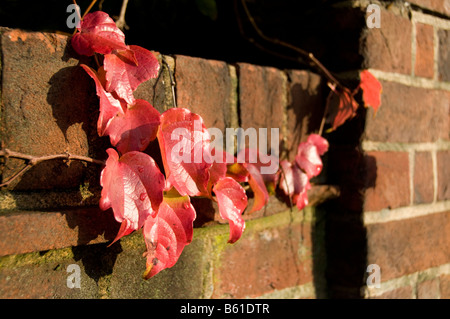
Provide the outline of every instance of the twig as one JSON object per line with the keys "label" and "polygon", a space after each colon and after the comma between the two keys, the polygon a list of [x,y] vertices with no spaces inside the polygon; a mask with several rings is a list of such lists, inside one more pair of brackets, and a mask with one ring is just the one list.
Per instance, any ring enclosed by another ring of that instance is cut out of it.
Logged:
{"label": "twig", "polygon": [[8,180],[0,185],[0,188],[7,186],[20,176],[30,169],[34,166],[42,162],[52,160],[56,160],[60,159],[69,161],[74,160],[82,161],[95,164],[101,165],[105,165],[104,161],[93,159],[89,157],[78,155],[73,155],[69,153],[41,156],[35,156],[18,152],[11,151],[8,149],[0,149],[0,158],[3,157],[7,159],[12,158],[24,160],[26,164],[20,171],[16,173]]}
{"label": "twig", "polygon": [[89,14],[89,12],[95,4],[97,0],[93,0],[84,13],[81,19],[83,19],[88,12]]}
{"label": "twig", "polygon": [[[249,21],[258,35],[267,42],[287,48],[294,51],[310,61],[310,63],[314,66],[334,85],[338,87],[344,87],[331,73],[313,54],[295,46],[291,44],[278,39],[270,37],[264,34],[257,24],[250,12],[248,8],[245,0],[241,0],[242,6]],[[277,55],[287,57],[278,53]],[[241,30],[242,26],[240,24],[239,27]],[[238,25],[240,23],[238,18]],[[289,59],[292,60],[292,58]]]}
{"label": "twig", "polygon": [[123,0],[123,1],[120,13],[118,20],[116,20],[116,25],[119,29],[124,30],[128,30],[129,28],[130,27],[126,24],[125,17],[126,10],[127,8],[128,0]]}

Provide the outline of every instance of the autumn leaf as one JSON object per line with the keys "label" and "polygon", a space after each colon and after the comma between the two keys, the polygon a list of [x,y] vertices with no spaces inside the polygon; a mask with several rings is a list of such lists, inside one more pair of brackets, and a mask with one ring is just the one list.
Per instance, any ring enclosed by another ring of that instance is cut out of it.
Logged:
{"label": "autumn leaf", "polygon": [[292,198],[292,202],[297,206],[299,210],[303,209],[308,203],[308,199],[307,192],[311,187],[309,178],[294,162],[293,164],[285,160],[280,163],[281,169],[280,189],[284,191],[284,193]]}
{"label": "autumn leaf", "polygon": [[145,150],[150,142],[156,138],[158,127],[160,123],[160,114],[151,104],[146,101],[138,98],[133,105],[127,108],[125,113],[118,114],[112,119],[104,133],[110,136],[111,144],[117,148],[122,154],[132,151],[141,151]]}
{"label": "autumn leaf", "polygon": [[110,148],[107,152],[109,156],[106,162],[105,168],[101,171],[100,184],[103,188],[101,192],[100,207],[103,211],[111,207],[116,220],[122,224],[120,232],[114,241],[118,240],[122,236],[142,227],[148,216],[154,216],[158,210],[163,198],[164,177],[157,166],[155,162],[149,155],[139,152],[129,152],[120,157],[114,149]]}
{"label": "autumn leaf", "polygon": [[210,175],[209,170],[212,164],[210,149],[210,139],[209,134],[200,116],[183,108],[173,108],[164,112],[161,116],[161,123],[159,127],[157,136],[159,141],[162,158],[167,179],[170,184],[173,185],[182,196],[189,195],[189,196],[208,195],[207,187]]}
{"label": "autumn leaf", "polygon": [[319,175],[323,168],[323,164],[317,149],[316,145],[306,142],[304,142],[299,145],[297,154],[295,160],[298,166],[306,173],[309,178]]}
{"label": "autumn leaf", "polygon": [[218,203],[220,216],[224,219],[229,221],[230,230],[229,243],[234,243],[240,238],[245,228],[245,223],[242,218],[242,214],[247,205],[247,197],[245,191],[240,184],[230,177],[225,177],[218,181],[213,187],[213,192],[215,193]]}
{"label": "autumn leaf", "polygon": [[258,168],[254,165],[249,163],[245,163],[244,166],[249,173],[249,177],[248,182],[253,192],[254,196],[254,201],[251,209],[249,212],[249,214],[259,210],[263,208],[267,204],[269,200],[269,195],[263,178]]}
{"label": "autumn leaf", "polygon": [[365,70],[360,73],[360,87],[363,92],[363,99],[365,107],[369,106],[373,108],[375,113],[376,113],[381,103],[382,84],[367,70]]}
{"label": "autumn leaf", "polygon": [[[97,131],[99,136],[104,136],[109,125],[113,118],[117,115],[124,115],[124,110],[127,107],[124,105],[110,93],[105,90],[98,73],[87,65],[81,64],[81,66],[89,75],[95,82],[97,95],[100,101],[100,112],[99,117],[97,123]],[[103,71],[100,68],[99,72]]]}
{"label": "autumn leaf", "polygon": [[146,265],[146,270],[143,275],[144,279],[148,279],[164,269],[169,268],[176,264],[185,246],[189,244],[192,240],[193,234],[193,222],[197,216],[194,208],[191,204],[188,196],[175,196],[173,197],[165,197],[160,205],[156,216],[148,216],[144,224],[143,233],[147,249],[146,256],[147,260]]}
{"label": "autumn leaf", "polygon": [[[133,93],[140,84],[152,78],[157,77],[159,71],[160,65],[153,53],[146,49],[135,45],[131,45],[124,50],[116,50],[111,53],[104,56],[104,66],[106,73],[106,90],[110,92],[116,92],[119,97],[123,99],[129,104],[134,104],[134,98]],[[129,51],[133,51],[137,64],[130,58]]]}
{"label": "autumn leaf", "polygon": [[355,99],[353,95],[346,87],[342,89],[336,89],[330,92],[330,96],[327,100],[329,111],[327,118],[327,122],[331,123],[332,127],[331,130],[335,130],[349,119],[354,117],[359,106]]}
{"label": "autumn leaf", "polygon": [[96,52],[102,54],[108,54],[115,50],[126,50],[127,48],[125,44],[125,36],[121,30],[116,25],[113,19],[111,19],[107,13],[98,11],[87,14],[80,23],[77,33],[72,37],[71,42],[72,46],[78,54],[82,55],[91,56]]}

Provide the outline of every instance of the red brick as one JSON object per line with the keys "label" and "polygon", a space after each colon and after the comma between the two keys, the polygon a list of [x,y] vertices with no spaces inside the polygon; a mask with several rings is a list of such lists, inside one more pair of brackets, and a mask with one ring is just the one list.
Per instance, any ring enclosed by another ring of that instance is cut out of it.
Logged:
{"label": "red brick", "polygon": [[433,167],[431,155],[429,152],[419,152],[415,154],[414,173],[414,203],[429,203],[433,201],[434,197],[434,190]]}
{"label": "red brick", "polygon": [[285,147],[288,152],[288,158],[292,161],[295,157],[299,143],[305,141],[308,135],[319,128],[323,114],[325,105],[324,95],[324,82],[322,77],[314,73],[302,70],[288,70],[288,76],[289,80],[288,87],[287,125],[287,130],[286,143]]}
{"label": "red brick", "polygon": [[433,26],[420,23],[416,23],[416,50],[415,71],[415,75],[422,77],[433,78],[434,72],[434,46],[433,42],[434,36],[434,30]]}
{"label": "red brick", "polygon": [[379,265],[381,269],[381,281],[385,281],[430,268],[439,266],[449,262],[450,250],[450,212],[438,213],[425,216],[409,219],[384,223],[367,225],[367,264],[375,263]]}
{"label": "red brick", "polygon": [[402,287],[388,291],[378,296],[376,296],[369,299],[411,299],[412,297],[412,287],[408,286],[406,287]]}
{"label": "red brick", "polygon": [[387,208],[395,208],[408,205],[410,201],[409,176],[409,162],[408,153],[404,152],[368,152],[366,160],[367,164],[367,189],[365,193],[364,211],[376,211]]}
{"label": "red brick", "polygon": [[[234,298],[253,297],[284,288],[296,286],[313,281],[312,275],[311,227],[308,223],[301,225],[282,226],[271,228],[256,232],[246,231],[243,236],[236,244],[230,245],[221,253],[219,265],[214,271],[215,283],[213,298],[229,297]],[[300,240],[303,235],[303,241]]]}
{"label": "red brick", "polygon": [[398,16],[391,12],[381,9],[381,28],[376,28],[368,29],[363,43],[364,67],[378,69],[385,71],[406,74],[411,74],[411,23],[409,19],[404,17]]}
{"label": "red brick", "polygon": [[411,3],[419,6],[426,9],[450,16],[450,3],[446,0],[410,0],[409,2]]}
{"label": "red brick", "polygon": [[82,209],[72,210],[57,212],[34,212],[16,211],[12,213],[5,213],[0,216],[0,256],[47,250],[80,245],[106,242],[115,238],[120,225],[115,220],[111,211],[104,212],[94,208],[86,208]]}
{"label": "red brick", "polygon": [[[96,117],[92,115],[91,107],[95,106],[98,113],[98,101],[95,95],[95,87],[85,72],[78,65],[79,61],[67,43],[67,37],[55,34],[30,32],[0,28],[2,63],[2,80],[1,84],[2,104],[1,122],[3,127],[0,133],[3,146],[12,150],[38,156],[69,152],[79,155],[89,155],[89,150],[93,143],[90,137],[96,137],[95,128]],[[39,165],[26,173],[19,182],[14,185],[15,189],[44,189],[78,187],[85,171],[83,163],[75,162],[67,165],[60,161],[50,161]],[[20,161],[9,160],[3,173],[3,181],[24,165]],[[89,63],[89,59],[85,59],[83,63]]]}
{"label": "red brick", "polygon": [[231,115],[231,98],[232,82],[229,71],[228,66],[225,62],[183,56],[177,55],[175,61],[176,65],[175,70],[175,74],[177,101],[177,106],[187,108],[203,117],[207,129],[214,127],[223,130],[227,127],[230,127]]}
{"label": "red brick", "polygon": [[439,80],[444,81],[450,82],[450,49],[449,51],[450,43],[450,30],[438,30],[439,47],[439,51],[438,76]]}
{"label": "red brick", "polygon": [[440,278],[440,293],[441,299],[450,299],[450,275],[446,274],[448,275],[441,275]]}
{"label": "red brick", "polygon": [[448,151],[443,151],[437,152],[437,163],[438,185],[438,191],[437,200],[446,200],[450,199],[450,150]]}
{"label": "red brick", "polygon": [[439,279],[435,277],[435,279],[424,281],[418,284],[417,289],[417,298],[420,299],[439,299],[440,293],[439,283]]}
{"label": "red brick", "polygon": [[417,142],[433,142],[440,138],[447,139],[450,130],[448,113],[450,104],[450,95],[445,91],[426,89],[414,87],[410,87],[400,84],[391,82],[381,81],[383,88],[381,105],[375,117],[371,108],[367,111],[366,123],[365,138],[372,141],[410,143]]}
{"label": "red brick", "polygon": [[268,142],[268,150],[271,146],[271,139],[270,128],[279,128],[280,138],[280,143],[283,137],[282,135],[283,119],[286,103],[286,79],[282,71],[271,67],[265,67],[253,65],[245,63],[238,63],[239,94],[240,118],[240,125],[243,129],[254,128],[258,130],[260,128],[267,128]]}

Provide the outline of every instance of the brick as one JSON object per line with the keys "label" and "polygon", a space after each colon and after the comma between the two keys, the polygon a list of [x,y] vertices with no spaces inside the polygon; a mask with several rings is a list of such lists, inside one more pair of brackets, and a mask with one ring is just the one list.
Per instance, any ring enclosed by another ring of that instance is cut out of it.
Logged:
{"label": "brick", "polygon": [[450,47],[450,30],[438,30],[439,48],[439,53],[438,72],[439,72],[438,76],[439,80],[444,81],[450,82],[450,53],[448,48]]}
{"label": "brick", "polygon": [[187,108],[203,117],[207,129],[214,127],[220,129],[224,132],[225,127],[230,127],[232,103],[232,80],[229,71],[228,65],[224,62],[183,56],[177,55],[175,59],[176,66],[175,71],[177,102],[178,107],[182,107]]}
{"label": "brick", "polygon": [[436,279],[424,281],[418,284],[417,289],[417,298],[420,299],[439,299],[440,295],[439,280],[438,278],[434,278]]}
{"label": "brick", "polygon": [[416,27],[416,50],[415,71],[415,75],[422,77],[433,78],[434,72],[434,46],[433,42],[434,36],[434,30],[433,26],[421,23],[417,23],[415,27]]}
{"label": "brick", "polygon": [[446,200],[450,199],[450,151],[441,151],[437,153],[437,163],[438,185],[438,191],[437,200]]}
{"label": "brick", "polygon": [[441,275],[440,278],[440,293],[441,299],[450,299],[450,275],[446,274],[447,275]]}
{"label": "brick", "polygon": [[411,74],[411,23],[409,19],[401,16],[396,15],[392,12],[381,9],[381,28],[376,28],[368,29],[363,42],[364,68],[372,68],[395,73],[407,74]]}
{"label": "brick", "polygon": [[409,162],[408,153],[404,152],[368,152],[366,160],[367,166],[366,178],[367,188],[365,194],[364,211],[376,211],[387,208],[395,208],[408,205],[410,201],[409,178]]}
{"label": "brick", "polygon": [[[220,254],[220,259],[216,264],[214,271],[214,289],[213,298],[235,298],[254,297],[277,290],[307,283],[313,280],[312,274],[311,235],[311,225],[308,223],[298,224],[287,226],[270,227],[263,230],[255,231],[247,229],[242,238],[233,245],[227,245]],[[218,241],[226,245],[227,235]]]}
{"label": "brick", "polygon": [[[75,256],[69,249],[58,251],[52,251],[14,256],[3,257],[0,261],[0,297],[8,299],[85,299],[99,298],[97,280],[92,275],[94,261],[82,260]],[[73,264],[80,267],[80,288],[69,288],[67,285],[67,278],[74,272],[67,272],[68,266]],[[104,254],[102,255],[97,255],[97,263],[105,259]]]}
{"label": "brick", "polygon": [[299,143],[305,141],[308,135],[316,130],[320,127],[321,119],[323,115],[325,105],[324,96],[324,82],[322,77],[317,74],[302,70],[289,70],[287,73],[289,81],[288,84],[288,95],[287,118],[285,142],[285,148],[288,153],[288,157],[290,161],[294,160]]}
{"label": "brick", "polygon": [[433,167],[431,155],[429,152],[415,152],[414,175],[414,203],[418,204],[421,203],[429,203],[433,201],[434,197],[434,190]]}
{"label": "brick", "polygon": [[381,269],[381,281],[386,281],[419,271],[438,266],[448,263],[448,257],[450,253],[450,212],[438,213],[420,217],[378,224],[371,224],[367,226],[367,264],[375,263],[379,265]]}
{"label": "brick", "polygon": [[426,89],[414,87],[410,87],[400,84],[391,82],[381,81],[383,88],[381,105],[375,116],[371,107],[367,113],[366,122],[365,139],[370,141],[409,143],[418,142],[434,142],[440,138],[447,139],[449,131],[449,117],[450,95],[445,91]]}
{"label": "brick", "polygon": [[449,0],[410,0],[409,2],[411,3],[419,6],[426,9],[450,16],[450,4]]}
{"label": "brick", "polygon": [[4,213],[0,215],[0,256],[47,250],[87,244],[100,243],[114,239],[119,228],[120,224],[115,221],[111,211],[104,212],[96,208],[82,208],[84,209],[71,210],[56,212],[36,212],[16,211],[9,213]]}
{"label": "brick", "polygon": [[117,257],[111,275],[108,291],[109,298],[138,298],[167,299],[171,298],[184,299],[195,299],[202,298],[205,290],[209,290],[205,275],[208,272],[209,262],[208,258],[212,255],[208,250],[207,241],[196,233],[194,233],[194,239],[189,245],[185,247],[177,263],[171,268],[163,270],[155,276],[147,280],[142,279],[142,275],[145,269],[145,258],[141,255],[147,250],[141,233],[121,239],[121,246],[123,250]]}
{"label": "brick", "polygon": [[265,67],[253,65],[245,63],[238,63],[238,69],[239,93],[240,125],[243,129],[254,128],[258,130],[260,128],[267,128],[268,141],[267,148],[271,149],[271,136],[270,132],[271,128],[279,128],[280,138],[280,143],[283,138],[282,133],[286,103],[286,94],[287,80],[285,75],[280,70],[270,67]]}
{"label": "brick", "polygon": [[369,299],[411,299],[412,297],[413,292],[412,287],[408,286],[406,287],[402,287],[391,290],[384,293],[378,296],[372,297]]}
{"label": "brick", "polygon": [[[98,101],[95,94],[95,88],[89,77],[78,65],[80,61],[70,47],[67,46],[67,37],[55,34],[15,30],[0,28],[2,64],[1,71],[2,75],[1,90],[2,106],[0,138],[4,147],[16,151],[34,155],[47,155],[68,152],[79,155],[89,155],[91,147],[96,147],[96,117],[90,114],[98,112]],[[20,181],[11,187],[17,190],[63,188],[78,187],[86,170],[81,162],[73,162],[67,165],[61,161],[49,161],[36,166],[25,174]],[[5,180],[23,166],[20,160],[8,160],[2,179]],[[89,59],[82,59],[82,63],[89,63]]]}

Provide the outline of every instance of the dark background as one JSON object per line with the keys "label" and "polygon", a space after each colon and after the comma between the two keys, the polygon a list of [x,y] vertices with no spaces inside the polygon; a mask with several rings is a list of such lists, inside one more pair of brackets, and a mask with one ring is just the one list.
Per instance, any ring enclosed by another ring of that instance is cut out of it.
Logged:
{"label": "dark background", "polygon": [[[267,49],[297,60],[298,54],[292,51],[266,41],[257,36],[242,8],[241,0],[129,0],[126,15],[126,21],[129,27],[125,32],[127,44],[134,44],[166,54],[179,54],[221,60],[228,62],[246,62],[283,68],[309,68],[308,63],[296,62],[267,53]],[[359,50],[360,25],[364,23],[364,13],[342,7],[342,1],[330,0],[300,1],[296,0],[247,0],[249,10],[262,31],[268,36],[288,42],[314,54],[329,69],[336,72],[357,69],[362,65]],[[67,7],[73,1],[49,0],[38,1],[22,0],[0,0],[0,26],[40,31],[73,33],[66,25],[66,20],[71,13],[66,12]],[[123,0],[104,0],[101,9],[114,18],[118,18]],[[82,13],[88,6],[91,0],[78,0]],[[99,10],[99,4],[103,1],[98,1],[90,12]],[[260,49],[250,42],[248,38],[254,38]],[[239,22],[240,20],[245,36],[240,33]]]}

